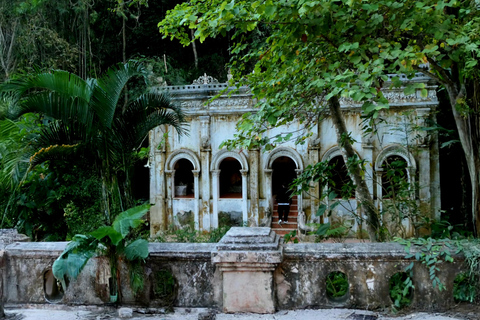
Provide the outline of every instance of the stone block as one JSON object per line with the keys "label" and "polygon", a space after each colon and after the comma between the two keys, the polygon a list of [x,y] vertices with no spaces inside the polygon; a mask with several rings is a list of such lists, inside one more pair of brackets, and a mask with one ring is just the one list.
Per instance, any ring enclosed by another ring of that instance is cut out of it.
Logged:
{"label": "stone block", "polygon": [[212,262],[218,266],[223,275],[223,311],[229,313],[240,312],[275,313],[275,295],[273,281],[273,273],[276,267],[282,260],[282,249],[279,236],[269,228],[232,228],[221,240],[212,254]]}

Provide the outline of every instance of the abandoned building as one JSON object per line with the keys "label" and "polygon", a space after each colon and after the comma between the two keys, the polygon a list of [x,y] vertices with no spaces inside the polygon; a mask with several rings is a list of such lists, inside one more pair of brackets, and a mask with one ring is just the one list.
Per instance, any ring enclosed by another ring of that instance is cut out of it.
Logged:
{"label": "abandoned building", "polygon": [[[326,161],[338,167],[335,187],[339,189],[347,174],[333,123],[327,119],[316,125],[305,144],[285,143],[268,152],[261,150],[240,150],[230,151],[218,148],[224,140],[233,138],[236,131],[235,125],[245,112],[255,112],[255,101],[247,88],[243,87],[229,96],[226,92],[212,102],[208,101],[229,86],[205,75],[191,85],[171,86],[166,88],[186,112],[190,135],[179,137],[171,127],[158,127],[150,133],[150,200],[153,205],[150,214],[151,236],[171,225],[192,225],[198,230],[209,230],[219,227],[226,220],[241,226],[270,226],[280,234],[305,227],[305,223],[319,221],[315,214],[321,203],[319,185],[313,185],[312,191],[294,197],[288,223],[279,226],[274,197],[280,184],[292,180],[309,165],[322,161]],[[374,133],[365,134],[362,129],[361,106],[350,99],[342,98],[341,103],[347,126],[355,140],[354,147],[360,159],[365,161],[367,184],[378,206],[384,205],[385,190],[388,186],[382,173],[388,161],[402,161],[405,165],[404,172],[411,191],[411,199],[420,213],[440,217],[440,198],[438,144],[436,136],[422,129],[434,116],[434,111],[438,104],[435,85],[419,73],[415,78],[401,80],[425,83],[428,94],[422,96],[420,89],[410,95],[404,95],[404,88],[390,88],[387,82],[384,87],[384,96],[390,101],[390,108],[382,113],[377,122]],[[323,222],[337,220],[348,221],[356,233],[362,230],[362,211],[358,208],[354,193],[349,200],[341,200],[331,216],[322,218]],[[412,234],[414,227],[411,217],[404,216],[400,224],[404,235]],[[299,129],[300,123],[290,123],[288,127],[271,129],[267,134],[271,135]]]}

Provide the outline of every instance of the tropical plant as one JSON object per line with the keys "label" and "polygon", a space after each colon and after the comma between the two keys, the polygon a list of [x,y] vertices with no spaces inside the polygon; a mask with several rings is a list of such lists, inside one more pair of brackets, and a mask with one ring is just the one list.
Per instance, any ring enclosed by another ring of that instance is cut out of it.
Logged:
{"label": "tropical plant", "polygon": [[[148,246],[148,241],[144,239],[130,239],[129,235],[133,229],[139,227],[143,222],[142,217],[146,214],[150,206],[147,204],[132,208],[119,214],[115,219],[111,225],[104,225],[87,235],[77,234],[67,246],[61,255],[54,263],[52,269],[54,275],[61,283],[64,290],[66,290],[67,286],[66,278],[75,279],[82,270],[90,258],[96,255],[103,255],[107,257],[110,265],[111,278],[110,285],[110,291],[112,296],[119,294],[121,302],[121,291],[117,284],[121,284],[120,277],[120,263],[124,261],[129,263],[133,263],[137,261],[142,261],[147,258],[149,253]],[[130,268],[130,281],[133,288],[141,289],[142,280],[137,278],[140,276],[133,268]]]}
{"label": "tropical plant", "polygon": [[[124,64],[119,64],[111,68],[99,79],[84,79],[65,71],[40,72],[7,82],[2,88],[3,93],[16,101],[16,115],[34,112],[41,115],[45,125],[39,130],[37,138],[28,141],[37,151],[30,159],[30,167],[49,161],[51,169],[55,163],[74,160],[91,166],[92,171],[96,172],[102,181],[102,190],[103,208],[107,224],[114,219],[111,210],[119,212],[133,205],[130,182],[131,170],[137,158],[136,151],[140,149],[150,130],[160,125],[170,125],[180,134],[185,133],[184,116],[180,109],[173,104],[164,92],[146,89],[146,71],[140,62],[130,61]],[[144,92],[134,99],[124,103],[123,97],[124,89],[128,81],[139,78],[144,80]]]}

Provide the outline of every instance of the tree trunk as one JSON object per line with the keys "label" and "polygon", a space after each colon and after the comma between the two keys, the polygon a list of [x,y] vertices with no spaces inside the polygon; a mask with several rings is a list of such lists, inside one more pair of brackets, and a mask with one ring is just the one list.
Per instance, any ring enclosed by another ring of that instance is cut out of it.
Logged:
{"label": "tree trunk", "polygon": [[[127,60],[126,57],[126,18],[124,8],[124,3],[123,1],[121,6],[122,14],[122,56],[123,62],[125,65]],[[123,112],[126,108],[128,103],[128,88],[127,84],[125,84],[124,91],[124,99]]]}
{"label": "tree trunk", "polygon": [[479,213],[480,205],[480,190],[479,186],[480,178],[480,158],[479,149],[476,143],[479,140],[477,132],[475,130],[475,122],[477,116],[475,112],[471,113],[466,116],[461,114],[457,108],[457,102],[466,100],[466,90],[463,85],[460,89],[452,83],[444,83],[443,84],[447,90],[451,106],[458,132],[460,141],[465,154],[465,157],[470,179],[472,196],[472,219],[476,235],[480,231],[480,217]]}
{"label": "tree trunk", "polygon": [[348,170],[352,177],[356,186],[356,190],[358,197],[357,201],[361,206],[367,217],[367,231],[372,242],[385,241],[385,235],[381,227],[379,219],[379,213],[375,206],[372,196],[368,189],[364,176],[364,172],[359,163],[354,163],[353,165],[349,165],[347,159],[358,158],[349,139],[345,139],[349,133],[347,130],[346,126],[337,96],[333,96],[328,102],[331,117],[337,133],[337,141],[340,146],[342,146],[342,151]]}
{"label": "tree trunk", "polygon": [[194,64],[196,69],[198,69],[198,57],[196,47],[194,33],[193,29],[191,29],[192,44],[192,48],[194,56]]}

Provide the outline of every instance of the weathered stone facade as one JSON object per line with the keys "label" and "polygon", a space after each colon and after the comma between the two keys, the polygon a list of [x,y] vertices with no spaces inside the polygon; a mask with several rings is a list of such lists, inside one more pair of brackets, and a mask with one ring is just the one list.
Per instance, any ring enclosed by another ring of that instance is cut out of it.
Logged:
{"label": "weathered stone facade", "polygon": [[[166,87],[187,115],[190,135],[179,137],[171,128],[159,127],[150,133],[150,200],[153,205],[150,215],[151,236],[171,225],[189,221],[199,230],[209,230],[220,226],[223,213],[247,226],[270,226],[269,214],[273,211],[273,194],[281,179],[291,179],[309,165],[342,157],[332,122],[328,118],[311,129],[313,134],[303,145],[296,145],[292,142],[285,143],[269,152],[258,150],[242,150],[230,151],[218,148],[225,139],[231,139],[236,131],[235,125],[245,112],[255,112],[255,102],[247,88],[243,87],[231,94],[225,93],[212,102],[208,101],[227,88],[227,84],[209,83],[203,80],[202,84]],[[420,89],[410,95],[405,95],[402,88],[389,89],[390,83],[386,83],[383,91],[390,104],[390,109],[383,111],[378,121],[375,134],[365,134],[362,130],[361,107],[352,100],[344,98],[341,102],[347,126],[355,140],[354,147],[359,157],[366,162],[366,175],[369,188],[375,199],[382,199],[382,173],[384,163],[392,156],[398,157],[406,163],[408,180],[415,191],[414,199],[420,211],[438,217],[440,213],[440,201],[438,147],[436,136],[418,128],[426,125],[438,104],[435,85],[427,84],[427,96],[422,96]],[[303,214],[307,222],[314,221],[316,211],[320,204],[316,197],[321,193],[317,184],[310,194],[303,194],[298,197],[298,212]],[[349,216],[347,208],[358,215],[362,214],[357,208],[357,202],[353,199],[342,201],[343,206],[337,206],[335,215],[339,217]],[[273,136],[279,133],[300,129],[300,123],[292,123],[287,126],[269,130],[268,135]],[[406,220],[400,223],[403,235],[413,234],[413,226]],[[428,83],[428,79],[420,75],[408,81]],[[361,221],[356,219],[354,229],[361,229]]]}

